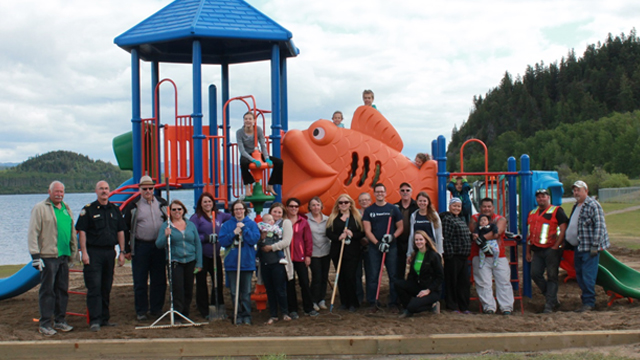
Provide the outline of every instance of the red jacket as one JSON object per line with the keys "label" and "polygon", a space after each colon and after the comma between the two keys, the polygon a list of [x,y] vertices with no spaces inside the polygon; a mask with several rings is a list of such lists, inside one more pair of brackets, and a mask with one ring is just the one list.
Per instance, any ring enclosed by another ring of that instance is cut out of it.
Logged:
{"label": "red jacket", "polygon": [[[497,239],[500,251],[499,257],[506,257],[506,253],[503,239],[505,234],[501,234],[503,235]],[[471,259],[476,256],[479,256],[479,248],[475,241],[472,241],[471,252],[469,259]],[[501,215],[493,214],[491,218],[491,222],[495,224],[499,219],[503,218]],[[479,213],[472,216],[473,220],[475,221],[477,226],[478,217],[482,214]],[[486,256],[492,256],[491,254]]]}
{"label": "red jacket", "polygon": [[293,225],[293,235],[290,247],[290,253],[292,261],[297,262],[304,262],[306,257],[311,257],[313,250],[313,242],[311,230],[306,217],[299,214],[297,220]]}

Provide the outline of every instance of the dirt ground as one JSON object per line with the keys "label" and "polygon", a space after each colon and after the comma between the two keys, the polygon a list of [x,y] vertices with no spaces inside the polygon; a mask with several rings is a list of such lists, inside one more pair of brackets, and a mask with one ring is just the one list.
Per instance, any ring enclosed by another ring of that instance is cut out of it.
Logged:
{"label": "dirt ground", "polygon": [[[70,333],[56,335],[52,339],[116,339],[149,338],[251,337],[260,336],[304,336],[325,335],[330,336],[444,334],[467,333],[603,330],[621,330],[640,329],[640,306],[637,301],[631,304],[624,300],[617,300],[611,307],[607,306],[608,298],[601,287],[597,287],[597,302],[596,311],[584,314],[573,313],[580,305],[580,292],[575,280],[564,283],[565,273],[561,270],[561,282],[559,290],[560,310],[552,314],[538,314],[544,304],[544,298],[533,284],[533,299],[523,298],[524,314],[520,312],[520,303],[516,300],[514,316],[484,315],[478,313],[478,301],[472,301],[473,315],[463,315],[444,311],[440,314],[419,314],[409,319],[398,319],[396,315],[384,312],[369,317],[363,307],[355,313],[337,310],[332,314],[325,310],[316,318],[305,317],[289,322],[280,321],[270,326],[264,325],[269,316],[267,311],[252,310],[254,326],[234,326],[227,320],[217,320],[199,327],[147,330],[135,330],[136,325],[149,325],[152,321],[138,322],[135,317],[131,275],[130,268],[126,267],[116,269],[116,279],[111,296],[111,321],[118,323],[116,327],[103,328],[97,333],[90,332],[86,320],[80,317],[68,316],[68,323],[76,328]],[[36,288],[17,297],[0,302],[0,341],[23,340],[36,340],[44,338],[38,332],[38,293]],[[611,251],[614,256],[636,269],[640,269],[640,251],[614,247]],[[70,295],[68,311],[84,311],[86,298],[80,295]],[[71,289],[82,291],[84,287],[81,273],[72,273]],[[204,322],[196,310],[194,301],[191,312],[194,322]],[[382,284],[381,297],[387,293],[386,284]],[[232,304],[227,291],[226,304]],[[330,288],[326,298],[330,299]],[[472,296],[476,294],[472,288]]]}

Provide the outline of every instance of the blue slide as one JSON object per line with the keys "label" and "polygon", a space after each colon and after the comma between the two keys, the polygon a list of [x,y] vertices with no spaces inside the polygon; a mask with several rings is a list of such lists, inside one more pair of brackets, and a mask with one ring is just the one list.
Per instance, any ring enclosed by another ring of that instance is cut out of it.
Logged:
{"label": "blue slide", "polygon": [[0,279],[0,300],[2,300],[17,296],[40,284],[40,272],[33,267],[30,262],[17,272],[8,278]]}

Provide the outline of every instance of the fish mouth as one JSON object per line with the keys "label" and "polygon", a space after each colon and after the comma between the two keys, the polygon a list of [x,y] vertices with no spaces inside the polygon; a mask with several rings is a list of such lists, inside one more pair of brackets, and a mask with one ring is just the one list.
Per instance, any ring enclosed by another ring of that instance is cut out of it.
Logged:
{"label": "fish mouth", "polygon": [[[331,187],[338,175],[338,172],[329,166],[325,161],[320,158],[315,149],[311,147],[304,133],[299,130],[289,130],[283,138],[283,158],[285,166],[284,187],[284,192],[287,197],[295,195],[304,203],[313,197],[325,192]],[[302,176],[294,176],[297,174],[305,174]]]}

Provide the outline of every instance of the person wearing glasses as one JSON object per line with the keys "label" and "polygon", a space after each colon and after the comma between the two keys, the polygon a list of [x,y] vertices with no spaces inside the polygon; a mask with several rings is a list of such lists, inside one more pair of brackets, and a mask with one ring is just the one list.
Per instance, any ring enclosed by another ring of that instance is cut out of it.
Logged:
{"label": "person wearing glasses", "polygon": [[154,245],[163,224],[167,218],[166,200],[154,194],[155,181],[147,175],[141,177],[139,184],[140,197],[129,203],[124,210],[124,219],[128,229],[125,233],[125,258],[131,261],[134,289],[134,306],[138,322],[148,319],[147,312],[155,317],[161,315],[164,304],[166,290],[165,253]]}
{"label": "person wearing glasses", "polygon": [[396,239],[398,249],[397,254],[397,268],[396,277],[399,279],[405,279],[407,263],[407,259],[413,251],[413,247],[409,247],[409,236],[412,230],[410,222],[412,215],[419,208],[416,202],[412,197],[412,188],[409,183],[403,182],[400,186],[399,191],[401,200],[395,204],[400,211],[403,217],[403,231],[400,236]]}
{"label": "person wearing glasses", "polygon": [[[173,200],[170,204],[170,221],[163,223],[160,231],[156,240],[156,246],[161,249],[165,249],[167,245],[167,237],[171,236],[171,264],[168,265],[172,267],[172,285],[174,305],[174,309],[186,317],[189,317],[189,311],[193,296],[194,280],[195,274],[202,270],[202,248],[198,232],[196,226],[190,221],[186,219],[187,210],[184,204],[178,200]],[[181,324],[180,319],[176,323]]]}
{"label": "person wearing glasses", "polygon": [[[303,309],[306,315],[314,317],[320,315],[317,311],[313,309],[313,303],[310,288],[308,269],[311,263],[311,259],[313,251],[313,244],[312,233],[307,218],[298,213],[301,202],[298,198],[289,198],[286,202],[286,218],[291,221],[293,228],[293,235],[290,247],[290,253],[293,264],[294,271],[298,278],[303,304]],[[291,318],[296,320],[299,316],[297,310],[298,308],[294,274],[294,279],[289,281],[287,287],[288,305]]]}
{"label": "person wearing glasses", "polygon": [[[355,206],[355,202],[348,194],[342,194],[338,198],[327,221],[326,230],[326,235],[331,241],[331,256],[337,273],[339,273],[338,282],[338,286],[340,297],[341,309],[353,312],[360,306],[356,291],[356,280],[357,268],[360,264],[361,252],[361,245],[360,240],[364,236],[362,220],[359,212]],[[341,268],[337,269],[342,254]]]}

